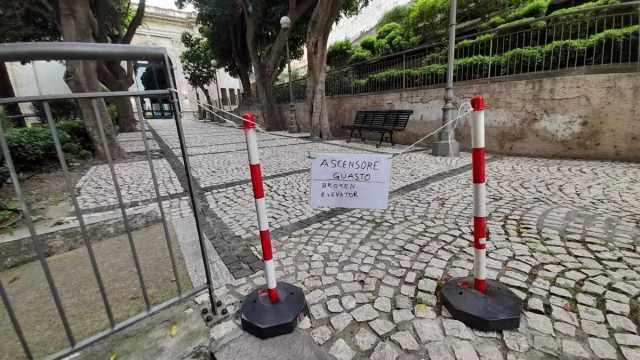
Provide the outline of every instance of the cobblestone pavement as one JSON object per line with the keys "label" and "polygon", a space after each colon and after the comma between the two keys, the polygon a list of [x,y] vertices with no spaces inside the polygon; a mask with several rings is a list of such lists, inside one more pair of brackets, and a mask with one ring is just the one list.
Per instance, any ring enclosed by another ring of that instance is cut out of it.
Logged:
{"label": "cobblestone pavement", "polygon": [[[489,245],[487,253],[488,276],[504,283],[525,301],[520,329],[491,334],[472,330],[451,317],[438,301],[437,293],[444,280],[469,274],[473,265],[471,224],[472,210],[469,155],[454,159],[433,157],[422,151],[393,158],[392,193],[388,210],[310,209],[309,204],[309,152],[342,152],[375,151],[373,146],[344,147],[344,143],[329,144],[263,134],[259,138],[264,169],[278,278],[304,288],[310,312],[299,326],[338,359],[528,359],[640,359],[640,197],[640,165],[629,163],[535,159],[531,158],[493,157],[488,162]],[[255,226],[255,219],[242,134],[239,130],[185,120],[185,134],[203,212],[207,219],[209,240],[235,279],[217,289],[218,295],[232,315],[239,308],[240,300],[257,286],[264,285]],[[182,195],[185,187],[178,157],[181,153],[172,123],[156,121],[152,123],[156,141],[170,167],[160,183],[172,184],[175,176],[183,188],[166,186]],[[212,329],[212,337],[218,340],[239,325],[236,316]]]}

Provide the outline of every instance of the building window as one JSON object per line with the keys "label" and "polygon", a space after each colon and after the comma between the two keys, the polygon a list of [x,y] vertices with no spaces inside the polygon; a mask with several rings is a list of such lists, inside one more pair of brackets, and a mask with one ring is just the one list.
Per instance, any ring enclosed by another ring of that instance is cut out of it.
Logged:
{"label": "building window", "polygon": [[237,105],[237,101],[235,89],[229,89],[229,94],[232,107]]}
{"label": "building window", "polygon": [[224,106],[228,106],[229,104],[229,100],[226,88],[222,88],[220,89],[221,91],[222,103]]}

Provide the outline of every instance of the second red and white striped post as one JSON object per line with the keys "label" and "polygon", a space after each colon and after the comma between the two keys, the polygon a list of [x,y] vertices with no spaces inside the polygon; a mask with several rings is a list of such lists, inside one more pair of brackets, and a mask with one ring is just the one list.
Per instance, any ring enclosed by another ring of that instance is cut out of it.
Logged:
{"label": "second red and white striped post", "polygon": [[256,119],[253,114],[249,113],[244,115],[243,127],[245,134],[247,146],[251,179],[254,196],[258,222],[264,266],[264,270],[267,284],[267,293],[270,301],[275,304],[279,299],[275,271],[268,218],[267,213],[261,167],[260,163],[255,126]]}
{"label": "second red and white striped post", "polygon": [[487,236],[486,225],[487,210],[486,203],[486,181],[485,158],[485,142],[484,113],[485,105],[483,96],[476,96],[471,99],[471,104],[473,109],[472,116],[472,129],[471,133],[472,149],[473,203],[474,219],[473,223],[474,243],[474,289],[485,294],[487,288],[486,279],[486,240]]}
{"label": "second red and white striped post", "polygon": [[474,255],[473,276],[452,279],[445,283],[441,291],[443,305],[451,314],[453,318],[474,329],[485,331],[493,331],[515,329],[519,328],[522,309],[522,300],[505,285],[495,280],[486,278],[487,217],[486,194],[485,141],[485,102],[483,96],[476,96],[471,99],[472,111],[471,140],[472,156],[473,202],[473,221]]}

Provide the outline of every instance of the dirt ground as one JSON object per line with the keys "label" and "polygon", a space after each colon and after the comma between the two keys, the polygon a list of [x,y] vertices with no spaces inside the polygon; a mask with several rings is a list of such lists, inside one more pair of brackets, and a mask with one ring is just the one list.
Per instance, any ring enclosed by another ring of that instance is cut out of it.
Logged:
{"label": "dirt ground", "polygon": [[[58,165],[51,164],[33,173],[19,173],[21,187],[31,209],[34,222],[37,226],[49,226],[60,219],[73,215],[71,202],[64,180],[64,174]],[[12,213],[0,209],[0,234],[9,233],[25,226],[23,221],[15,219]],[[91,166],[99,163],[93,159],[88,161],[73,161],[68,164],[72,183],[75,184],[88,170]],[[13,184],[4,184],[0,189],[0,202],[11,208],[18,208],[15,192]]]}
{"label": "dirt ground", "polygon": [[[35,358],[40,358],[64,349],[69,346],[39,262],[35,261],[1,272],[0,276]],[[85,248],[80,248],[69,252],[49,257],[48,262],[77,342],[108,328],[108,321],[100,295]],[[116,322],[122,321],[145,310],[144,303],[126,235],[97,242],[93,246]],[[161,224],[157,224],[134,232],[133,237],[140,259],[143,275],[152,304],[157,304],[176,296],[177,292]],[[15,360],[25,358],[4,307],[0,315],[0,360]],[[184,292],[192,287],[174,234],[171,235],[174,251],[177,257],[179,275]]]}

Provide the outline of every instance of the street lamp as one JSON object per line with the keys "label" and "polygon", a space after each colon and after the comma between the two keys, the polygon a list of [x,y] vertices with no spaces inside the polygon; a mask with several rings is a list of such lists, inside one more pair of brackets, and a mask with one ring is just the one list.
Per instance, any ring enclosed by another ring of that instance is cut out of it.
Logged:
{"label": "street lamp", "polygon": [[[447,81],[444,100],[445,104],[442,109],[443,111],[443,116],[442,120],[443,124],[447,123],[453,119],[455,106],[453,104],[453,99],[454,95],[453,88],[453,71],[455,52],[455,36],[457,0],[451,0],[449,12],[449,31],[448,54]],[[438,156],[457,156],[459,153],[459,144],[455,139],[455,129],[449,124],[440,133],[438,142],[433,143],[432,154]]]}
{"label": "street lamp", "polygon": [[216,89],[217,97],[218,108],[223,110],[221,100],[219,86],[217,76],[217,62],[214,58],[214,60],[211,60],[211,66],[215,69],[214,76],[214,81],[216,85]]}
{"label": "street lamp", "polygon": [[[288,131],[291,133],[297,133],[299,130],[297,126],[296,118],[296,114],[294,102],[293,88],[292,81],[292,74],[290,57],[289,42],[287,33],[286,50],[286,58],[288,65],[288,82],[290,103],[289,104],[289,127]],[[282,28],[286,30],[290,29],[291,25],[291,20],[288,16],[283,16],[280,20],[280,24]]]}

